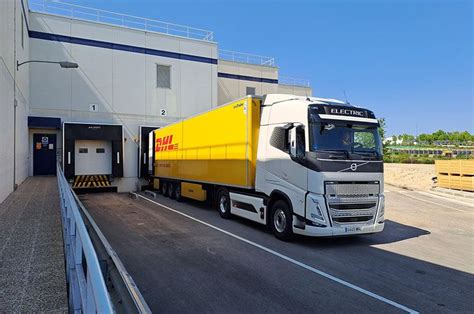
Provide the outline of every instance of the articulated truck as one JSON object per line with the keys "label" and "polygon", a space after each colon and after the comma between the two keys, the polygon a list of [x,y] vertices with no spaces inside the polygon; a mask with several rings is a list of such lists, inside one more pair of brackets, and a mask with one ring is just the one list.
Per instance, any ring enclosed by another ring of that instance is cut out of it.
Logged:
{"label": "articulated truck", "polygon": [[380,137],[378,131],[379,124],[372,111],[347,104],[338,100],[278,94],[270,94],[262,97],[248,96],[151,132],[150,139],[154,148],[151,152],[151,184],[164,195],[179,201],[183,198],[212,202],[222,217],[227,219],[235,215],[269,226],[277,238],[288,241],[294,234],[313,236],[338,236],[375,233],[384,230],[383,162]]}

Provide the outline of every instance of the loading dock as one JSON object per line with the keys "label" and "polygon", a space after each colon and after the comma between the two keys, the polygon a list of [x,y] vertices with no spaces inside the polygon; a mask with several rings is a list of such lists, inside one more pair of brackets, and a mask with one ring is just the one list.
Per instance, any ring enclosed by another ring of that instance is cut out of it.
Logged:
{"label": "loading dock", "polygon": [[86,185],[82,183],[80,187],[95,188],[103,187],[103,180],[109,189],[113,178],[123,177],[123,134],[122,125],[77,123],[65,122],[63,126],[63,138],[64,142],[63,159],[63,167],[66,178],[70,180],[77,188],[78,182],[92,182]]}
{"label": "loading dock", "polygon": [[138,177],[148,179],[151,173],[152,173],[152,169],[154,157],[154,139],[150,137],[150,132],[157,129],[161,127],[153,126],[140,126],[139,135],[140,133],[138,158],[139,162]]}
{"label": "loading dock", "polygon": [[112,145],[110,141],[86,140],[75,140],[75,176],[84,175],[108,175],[112,174]]}

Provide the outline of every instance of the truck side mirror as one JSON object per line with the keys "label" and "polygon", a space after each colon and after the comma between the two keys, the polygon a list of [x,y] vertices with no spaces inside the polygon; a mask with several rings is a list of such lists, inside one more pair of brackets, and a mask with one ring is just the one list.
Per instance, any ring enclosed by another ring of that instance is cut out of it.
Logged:
{"label": "truck side mirror", "polygon": [[289,153],[291,157],[296,157],[296,149],[297,145],[296,140],[296,128],[292,128],[288,130],[289,149]]}
{"label": "truck side mirror", "polygon": [[300,159],[304,158],[305,154],[305,138],[304,127],[302,126],[298,126],[292,128],[288,130],[288,139],[289,143],[288,144],[290,157],[296,159]]}

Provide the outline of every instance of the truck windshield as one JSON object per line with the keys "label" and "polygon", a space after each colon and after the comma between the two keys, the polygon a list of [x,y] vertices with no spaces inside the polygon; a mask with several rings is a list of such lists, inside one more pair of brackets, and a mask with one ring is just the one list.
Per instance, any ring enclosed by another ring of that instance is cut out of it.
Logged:
{"label": "truck windshield", "polygon": [[363,126],[339,124],[311,123],[310,126],[310,151],[319,152],[343,153],[348,157],[352,154],[372,156],[377,158],[381,156],[381,142],[377,127],[373,126]]}

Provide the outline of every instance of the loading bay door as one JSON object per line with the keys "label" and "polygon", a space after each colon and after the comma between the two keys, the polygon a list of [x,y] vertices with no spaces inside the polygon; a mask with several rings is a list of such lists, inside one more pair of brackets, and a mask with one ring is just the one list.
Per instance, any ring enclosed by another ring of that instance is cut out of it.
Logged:
{"label": "loading bay door", "polygon": [[112,145],[110,141],[86,140],[75,140],[75,175],[92,175],[105,174],[107,175],[112,174]]}

